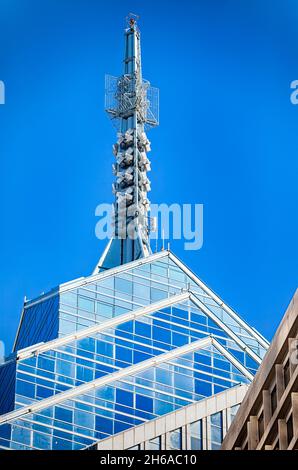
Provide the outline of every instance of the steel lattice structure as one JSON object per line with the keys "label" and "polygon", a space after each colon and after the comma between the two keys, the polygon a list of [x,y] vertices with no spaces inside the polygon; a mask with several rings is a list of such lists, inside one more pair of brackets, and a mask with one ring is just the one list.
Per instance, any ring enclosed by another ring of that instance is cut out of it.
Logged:
{"label": "steel lattice structure", "polygon": [[151,168],[147,154],[150,150],[150,143],[145,132],[150,128],[157,126],[159,122],[159,90],[151,86],[149,81],[142,79],[140,33],[133,15],[129,18],[128,27],[125,31],[125,43],[124,74],[118,77],[106,75],[105,82],[105,109],[117,130],[117,141],[113,146],[115,161],[113,165],[113,172],[115,179],[112,188],[115,196],[114,211],[114,235],[98,265],[99,270],[108,268],[131,261],[150,254],[148,213],[150,209],[150,203],[147,195],[151,188],[147,173]]}

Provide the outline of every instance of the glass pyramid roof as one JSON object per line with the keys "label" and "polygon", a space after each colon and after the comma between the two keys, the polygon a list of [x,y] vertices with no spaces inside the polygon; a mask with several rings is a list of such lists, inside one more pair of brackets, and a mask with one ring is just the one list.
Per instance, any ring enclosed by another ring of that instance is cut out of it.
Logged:
{"label": "glass pyramid roof", "polygon": [[[63,284],[53,291],[25,304],[15,346],[15,356],[0,369],[0,379],[8,385],[3,393],[0,426],[1,445],[5,448],[60,448],[81,449],[107,436],[161,415],[239,384],[251,381],[268,346],[267,341],[244,321],[199,279],[172,253],[165,251],[111,270]],[[33,335],[24,343],[25,334],[33,328],[40,333]],[[49,322],[54,326],[50,337],[43,333],[49,331]]]}

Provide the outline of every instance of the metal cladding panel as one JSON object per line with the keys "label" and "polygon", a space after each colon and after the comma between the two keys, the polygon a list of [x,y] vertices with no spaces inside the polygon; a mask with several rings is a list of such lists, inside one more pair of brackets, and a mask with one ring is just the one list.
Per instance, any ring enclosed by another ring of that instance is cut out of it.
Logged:
{"label": "metal cladding panel", "polygon": [[47,299],[46,299],[34,305],[26,307],[26,304],[24,307],[23,313],[14,348],[14,352],[40,342],[45,342],[55,338],[58,336],[58,325],[59,303],[59,295],[57,294]]}
{"label": "metal cladding panel", "polygon": [[0,401],[0,415],[11,411],[14,409],[15,395],[16,366],[16,362],[17,361],[13,360],[0,366],[0,384],[1,388]]}

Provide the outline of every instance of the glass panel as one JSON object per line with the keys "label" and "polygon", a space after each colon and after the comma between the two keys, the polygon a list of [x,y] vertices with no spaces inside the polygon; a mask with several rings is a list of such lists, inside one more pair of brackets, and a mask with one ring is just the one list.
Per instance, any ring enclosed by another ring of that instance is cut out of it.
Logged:
{"label": "glass panel", "polygon": [[211,447],[214,451],[220,448],[223,438],[223,429],[222,416],[222,412],[217,412],[219,413],[212,414],[210,417],[211,431]]}
{"label": "glass panel", "polygon": [[78,296],[78,307],[82,309],[90,312],[94,312],[94,301],[91,300],[85,297]]}
{"label": "glass panel", "polygon": [[146,446],[148,450],[160,450],[161,448],[161,436],[160,436],[150,440],[149,441]]}
{"label": "glass panel", "polygon": [[132,282],[122,278],[116,277],[115,280],[115,290],[118,291],[128,294],[132,295]]}
{"label": "glass panel", "polygon": [[239,404],[232,406],[230,409],[230,424],[234,419],[240,406],[240,404]]}
{"label": "glass panel", "polygon": [[191,450],[202,450],[202,420],[200,420],[190,424],[190,430],[191,446]]}

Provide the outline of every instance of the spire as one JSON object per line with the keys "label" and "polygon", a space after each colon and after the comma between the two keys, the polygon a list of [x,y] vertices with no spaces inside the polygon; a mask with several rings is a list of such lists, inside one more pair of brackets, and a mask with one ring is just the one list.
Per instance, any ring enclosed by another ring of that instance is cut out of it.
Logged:
{"label": "spire", "polygon": [[115,159],[113,166],[113,171],[115,178],[112,188],[115,196],[114,209],[114,234],[102,256],[94,272],[117,266],[147,256],[151,254],[149,239],[150,224],[149,219],[150,204],[147,195],[150,190],[150,182],[147,174],[150,169],[150,163],[147,154],[150,150],[150,144],[145,131],[149,128],[158,125],[158,89],[151,87],[149,82],[142,78],[141,55],[141,37],[137,22],[138,16],[131,14],[127,18],[127,27],[125,31],[124,73],[120,77],[106,76],[106,85],[105,108],[117,130],[117,141],[113,146],[113,152]]}

